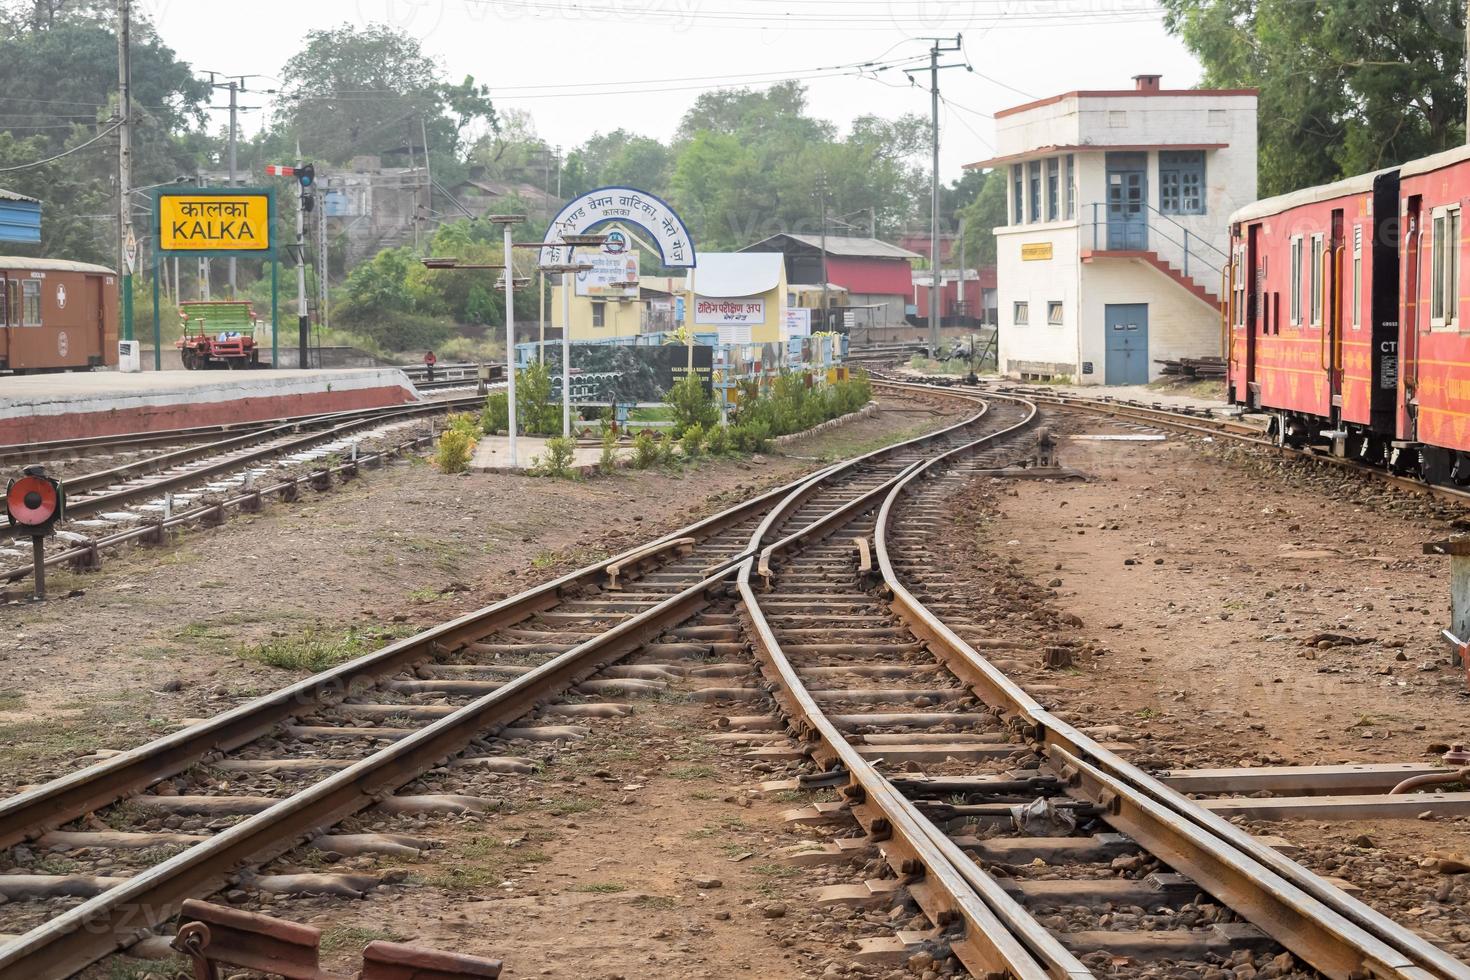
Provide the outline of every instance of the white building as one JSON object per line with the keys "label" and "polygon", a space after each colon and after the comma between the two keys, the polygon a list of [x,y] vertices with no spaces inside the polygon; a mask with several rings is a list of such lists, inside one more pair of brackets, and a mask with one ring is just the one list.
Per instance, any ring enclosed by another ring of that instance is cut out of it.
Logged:
{"label": "white building", "polygon": [[1221,274],[1228,248],[1228,216],[1238,207],[1256,199],[1256,92],[1252,90],[1164,90],[1157,75],[1138,75],[1134,90],[1071,92],[996,113],[998,157],[969,167],[998,169],[1007,181],[1008,225],[996,228],[1001,371],[1013,377],[1068,377],[1080,383],[1133,385],[1159,376],[1157,360],[1219,355]]}

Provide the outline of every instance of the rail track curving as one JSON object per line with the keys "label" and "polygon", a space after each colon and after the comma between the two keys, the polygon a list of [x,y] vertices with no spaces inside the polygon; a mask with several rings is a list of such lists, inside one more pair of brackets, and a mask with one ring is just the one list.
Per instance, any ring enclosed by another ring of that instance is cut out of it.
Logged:
{"label": "rail track curving", "polygon": [[[977,977],[1198,976],[1238,955],[1274,957],[1274,976],[1470,978],[1470,968],[1126,761],[1115,748],[1062,719],[986,659],[985,598],[963,600],[930,557],[943,541],[945,492],[1029,455],[1024,434],[1038,413],[1033,399],[881,382],[889,390],[976,402],[978,413],[955,426],[826,468],[651,542],[0,802],[0,844],[71,856],[89,873],[0,875],[0,932],[17,933],[0,947],[0,978],[63,976],[155,932],[186,898],[212,894],[301,843],[343,855],[427,846],[397,834],[333,830],[348,818],[490,809],[476,791],[475,773],[520,770],[515,744],[574,737],[574,728],[629,709],[616,694],[662,687],[672,678],[742,677],[756,664],[766,686],[729,689],[728,696],[775,705],[771,713],[728,717],[732,731],[812,763],[800,785],[835,787],[840,798],[793,813],[795,821],[847,822],[856,831],[792,858],[804,863],[877,855],[889,874],[832,890],[823,900],[860,904],[905,890],[921,907],[932,928],[870,945],[943,944]],[[456,773],[458,793],[420,792],[427,771]],[[262,889],[324,886],[296,880],[253,879]],[[1139,907],[1141,916],[1102,911]]]}

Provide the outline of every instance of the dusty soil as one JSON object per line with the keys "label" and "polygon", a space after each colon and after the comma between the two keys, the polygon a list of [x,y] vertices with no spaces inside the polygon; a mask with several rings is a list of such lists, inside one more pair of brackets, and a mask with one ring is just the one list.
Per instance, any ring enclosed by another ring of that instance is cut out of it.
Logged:
{"label": "dusty soil", "polygon": [[[1422,556],[1420,544],[1447,535],[1465,512],[1324,467],[1282,460],[1269,453],[1171,435],[1164,442],[1063,441],[1061,463],[1085,471],[1088,482],[995,481],[973,484],[953,501],[963,531],[950,566],[998,601],[995,634],[1038,644],[1062,642],[1076,651],[1075,668],[1043,672],[1035,655],[1008,666],[1021,681],[1060,687],[1042,699],[1080,723],[1122,725],[1137,762],[1154,769],[1433,760],[1451,743],[1470,740],[1464,674],[1451,666],[1437,631],[1448,622],[1448,559]],[[1470,817],[1432,820],[1255,823],[1252,830],[1283,837],[1304,849],[1298,860],[1360,886],[1367,901],[1463,955],[1470,951],[1469,881],[1421,866],[1435,849],[1466,851]],[[1071,415],[1050,418],[1054,431],[1076,433],[1137,432]]]}
{"label": "dusty soil", "polygon": [[397,465],[292,504],[268,504],[261,514],[236,516],[220,529],[185,533],[163,548],[104,553],[102,571],[83,575],[53,572],[47,580],[54,602],[0,607],[9,629],[0,643],[0,792],[60,775],[97,748],[128,748],[175,726],[180,720],[208,716],[302,675],[252,661],[245,655],[253,644],[308,634],[337,639],[356,629],[366,645],[464,613],[679,526],[816,467],[821,460],[845,456],[919,433],[958,418],[944,402],[885,398],[879,414],[803,440],[778,454],[569,482],[499,474],[444,477],[420,459]]}

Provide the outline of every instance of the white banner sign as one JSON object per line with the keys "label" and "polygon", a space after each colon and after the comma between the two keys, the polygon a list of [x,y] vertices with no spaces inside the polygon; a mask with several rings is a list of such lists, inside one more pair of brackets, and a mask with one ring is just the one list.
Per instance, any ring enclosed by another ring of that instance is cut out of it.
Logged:
{"label": "white banner sign", "polygon": [[811,333],[811,310],[807,308],[799,308],[794,307],[786,309],[784,317],[784,326],[786,338],[803,337],[809,337]]}
{"label": "white banner sign", "polygon": [[764,323],[765,319],[765,300],[760,298],[703,298],[695,297],[695,323],[701,325],[742,324]]}
{"label": "white banner sign", "polygon": [[[639,257],[636,251],[619,254],[609,254],[605,252],[579,252],[575,261],[592,265],[593,269],[587,272],[578,273],[576,277],[576,296],[601,298],[618,297],[636,298],[640,295],[637,283],[639,276]],[[630,282],[636,284],[630,287],[614,287],[615,283]]]}
{"label": "white banner sign", "polygon": [[[696,263],[695,248],[691,237],[681,218],[669,205],[648,192],[626,187],[608,187],[591,191],[568,203],[551,223],[543,241],[559,242],[563,235],[586,234],[597,226],[610,222],[619,221],[640,227],[646,231],[660,251],[662,264],[667,267],[693,268]],[[567,263],[570,255],[565,245],[541,249],[538,264],[542,266]]]}

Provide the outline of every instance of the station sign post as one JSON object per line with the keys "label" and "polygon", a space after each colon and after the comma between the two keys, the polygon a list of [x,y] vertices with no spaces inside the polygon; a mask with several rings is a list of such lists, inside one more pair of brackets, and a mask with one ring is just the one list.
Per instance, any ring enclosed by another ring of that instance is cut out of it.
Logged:
{"label": "station sign post", "polygon": [[250,257],[270,260],[271,269],[271,334],[272,368],[278,365],[279,263],[275,239],[276,197],[274,187],[192,188],[168,187],[155,190],[153,215],[155,248],[153,252],[153,336],[155,348],[155,370],[161,370],[162,352],[160,311],[159,264],[167,257]]}

